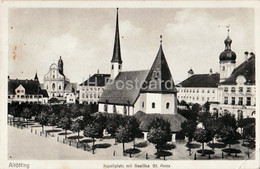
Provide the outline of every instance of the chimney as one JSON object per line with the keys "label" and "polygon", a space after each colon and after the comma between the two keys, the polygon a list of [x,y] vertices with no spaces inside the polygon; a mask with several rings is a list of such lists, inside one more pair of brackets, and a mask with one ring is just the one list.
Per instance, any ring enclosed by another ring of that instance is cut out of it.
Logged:
{"label": "chimney", "polygon": [[194,72],[191,67],[190,70],[188,72],[188,78],[192,76],[194,73]]}
{"label": "chimney", "polygon": [[214,72],[213,71],[211,68],[209,71],[209,75],[210,75]]}
{"label": "chimney", "polygon": [[99,69],[97,69],[97,74],[99,74]]}
{"label": "chimney", "polygon": [[10,78],[10,76],[8,76],[8,81]]}
{"label": "chimney", "polygon": [[245,62],[248,58],[248,56],[249,52],[247,50],[245,53],[244,51],[245,57]]}

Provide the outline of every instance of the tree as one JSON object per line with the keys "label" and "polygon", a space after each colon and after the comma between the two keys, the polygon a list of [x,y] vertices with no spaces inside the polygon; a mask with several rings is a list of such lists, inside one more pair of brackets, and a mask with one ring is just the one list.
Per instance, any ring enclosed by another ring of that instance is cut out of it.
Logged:
{"label": "tree", "polygon": [[235,144],[237,140],[241,139],[240,138],[240,134],[236,131],[236,129],[230,126],[225,126],[220,130],[219,135],[219,136],[224,143],[229,145],[229,149],[231,148],[231,144]]}
{"label": "tree", "polygon": [[214,117],[215,116],[213,116],[209,117],[210,118],[204,120],[203,122],[203,126],[205,126],[205,128],[207,131],[207,132],[211,134],[212,140],[212,149],[214,149],[214,138],[217,137],[218,134],[220,130],[220,126],[221,127],[219,122],[217,121],[219,120],[215,120]]}
{"label": "tree", "polygon": [[127,122],[127,124],[129,131],[130,136],[128,137],[131,137],[133,140],[133,149],[135,149],[135,138],[140,138],[142,136],[142,132],[140,128],[139,129],[140,123],[141,122],[134,117],[130,117]]}
{"label": "tree", "polygon": [[92,148],[93,152],[92,152],[94,155],[94,146],[95,138],[102,138],[103,136],[103,128],[104,127],[100,126],[100,124],[95,121],[91,122],[93,123],[87,124],[87,125],[84,129],[84,134],[83,134],[84,136],[92,138],[93,143]]}
{"label": "tree", "polygon": [[27,128],[28,126],[29,119],[31,119],[32,115],[32,113],[30,109],[28,108],[30,107],[25,107],[21,113],[21,116],[27,120]]}
{"label": "tree", "polygon": [[166,144],[169,141],[171,141],[170,124],[170,123],[166,121],[161,118],[155,118],[151,123],[149,127],[149,131],[147,137],[149,142],[155,144],[155,147],[157,151],[157,157],[160,157],[159,153],[161,152],[162,146]]}
{"label": "tree", "polygon": [[73,132],[77,132],[78,134],[78,143],[79,141],[79,132],[84,129],[83,120],[79,119],[77,119],[73,121],[72,120],[71,129]]}
{"label": "tree", "polygon": [[114,138],[116,134],[116,132],[120,125],[122,125],[123,119],[124,119],[122,115],[118,114],[111,114],[111,116],[109,116],[107,120],[107,124],[106,129],[109,134],[112,134],[110,135]]}
{"label": "tree", "polygon": [[198,130],[197,128],[194,134],[194,137],[196,141],[202,143],[202,155],[206,155],[204,153],[204,144],[205,142],[209,142],[212,138],[211,134],[206,130],[202,128],[198,128]]}
{"label": "tree", "polygon": [[48,110],[47,109],[43,109],[39,115],[38,114],[37,118],[42,127],[42,132],[44,132],[44,125],[47,125],[48,123]]}
{"label": "tree", "polygon": [[59,122],[59,127],[61,127],[64,131],[65,129],[65,140],[67,137],[67,130],[69,130],[71,126],[71,122],[72,123],[70,118],[67,114],[67,116],[62,117]]}
{"label": "tree", "polygon": [[50,124],[53,128],[57,123],[58,121],[58,117],[53,113],[49,116],[48,120],[49,126]]}
{"label": "tree", "polygon": [[125,143],[127,143],[134,140],[133,139],[130,135],[131,135],[128,126],[119,126],[119,128],[117,130],[115,135],[116,141],[123,144],[123,155],[125,151]]}
{"label": "tree", "polygon": [[194,138],[194,133],[196,129],[198,123],[196,121],[192,120],[187,120],[189,121],[184,121],[181,125],[181,130],[184,134],[187,138],[188,136],[188,145],[191,141],[192,143],[192,139]]}

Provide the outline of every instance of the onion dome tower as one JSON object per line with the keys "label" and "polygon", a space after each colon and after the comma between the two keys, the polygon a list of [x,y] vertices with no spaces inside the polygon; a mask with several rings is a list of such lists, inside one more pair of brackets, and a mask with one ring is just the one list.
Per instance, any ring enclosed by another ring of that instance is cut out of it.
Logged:
{"label": "onion dome tower", "polygon": [[236,54],[231,49],[231,45],[232,41],[229,36],[229,29],[228,31],[228,35],[224,42],[225,44],[225,50],[221,53],[219,57],[220,62],[220,82],[222,82],[228,78],[232,73],[235,68],[236,58]]}

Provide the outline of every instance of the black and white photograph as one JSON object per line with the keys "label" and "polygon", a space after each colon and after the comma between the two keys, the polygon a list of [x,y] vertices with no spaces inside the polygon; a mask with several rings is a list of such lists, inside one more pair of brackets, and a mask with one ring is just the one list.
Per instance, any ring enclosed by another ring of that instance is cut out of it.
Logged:
{"label": "black and white photograph", "polygon": [[[110,6],[73,7],[45,6],[6,7],[5,12],[6,25],[4,27],[7,43],[1,46],[4,50],[5,66],[1,68],[8,74],[3,75],[6,83],[4,90],[5,96],[0,104],[6,108],[5,112],[1,112],[6,131],[6,155],[1,155],[6,161],[4,168],[37,168],[35,162],[53,161],[55,168],[71,168],[66,162],[80,160],[81,167],[110,169],[127,168],[187,168],[184,164],[197,164],[193,168],[203,167],[214,168],[259,168],[259,151],[257,139],[258,113],[256,103],[258,99],[256,58],[258,54],[257,36],[258,12],[256,7],[231,7],[206,7],[142,6],[134,7],[115,3]],[[96,166],[87,166],[94,160]],[[218,163],[227,165],[218,167]],[[58,163],[61,159],[65,164]],[[34,166],[29,164],[33,160]],[[247,167],[247,163],[254,164]],[[47,164],[46,168],[53,168]],[[229,163],[235,163],[232,167]]]}

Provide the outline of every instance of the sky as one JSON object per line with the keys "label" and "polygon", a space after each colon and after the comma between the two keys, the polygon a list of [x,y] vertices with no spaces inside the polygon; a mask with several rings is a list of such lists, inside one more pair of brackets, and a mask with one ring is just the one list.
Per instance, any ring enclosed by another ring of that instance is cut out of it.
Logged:
{"label": "sky", "polygon": [[[227,36],[228,24],[230,30],[229,34],[232,41],[231,49],[237,54],[237,66],[244,61],[244,51],[255,52],[254,38],[255,36],[254,27],[254,9],[246,8],[136,8],[119,8],[119,23],[121,47],[121,55],[123,62],[123,71],[140,70],[145,70],[150,69],[159,49],[160,41],[160,35],[162,35],[163,50],[176,85],[188,77],[187,72],[191,67],[196,74],[208,73],[212,67],[214,73],[219,71],[219,55],[225,48],[224,41]],[[43,77],[48,71],[52,63],[57,63],[61,55],[64,63],[64,72],[71,82],[81,83],[99,70],[100,73],[110,73],[110,63],[112,56],[114,42],[115,30],[116,9],[111,8],[9,8],[8,38],[8,75],[13,79],[33,79],[36,71],[40,81],[43,84]]]}

